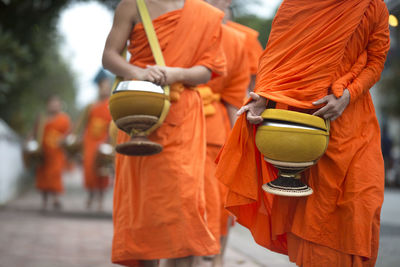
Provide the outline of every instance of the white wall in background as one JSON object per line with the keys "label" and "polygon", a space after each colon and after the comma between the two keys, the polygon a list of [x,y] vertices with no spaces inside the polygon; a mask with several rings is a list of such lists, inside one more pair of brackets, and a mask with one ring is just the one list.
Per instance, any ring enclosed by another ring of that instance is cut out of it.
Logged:
{"label": "white wall in background", "polygon": [[23,178],[24,166],[22,157],[21,146],[17,135],[9,128],[5,122],[0,119],[0,204],[3,204],[7,201],[16,196],[19,190],[19,186],[21,185],[21,179]]}

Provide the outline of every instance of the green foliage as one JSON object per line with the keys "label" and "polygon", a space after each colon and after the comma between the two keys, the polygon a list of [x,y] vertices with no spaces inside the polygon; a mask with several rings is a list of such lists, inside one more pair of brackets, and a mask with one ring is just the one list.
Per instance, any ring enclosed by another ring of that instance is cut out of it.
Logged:
{"label": "green foliage", "polygon": [[235,21],[239,23],[247,26],[254,29],[259,32],[259,40],[265,49],[266,44],[268,40],[270,31],[271,29],[272,19],[267,19],[258,17],[254,15],[245,15],[243,16],[237,17],[236,16]]}

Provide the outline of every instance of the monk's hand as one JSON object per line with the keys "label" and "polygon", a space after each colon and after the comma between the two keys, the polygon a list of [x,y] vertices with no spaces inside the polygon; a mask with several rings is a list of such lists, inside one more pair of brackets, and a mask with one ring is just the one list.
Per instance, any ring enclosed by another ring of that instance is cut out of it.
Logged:
{"label": "monk's hand", "polygon": [[237,116],[239,116],[246,112],[247,112],[247,119],[250,123],[254,124],[258,124],[262,122],[263,118],[261,117],[261,113],[266,109],[266,105],[267,99],[251,91],[250,96],[253,100],[246,105],[239,109],[238,113],[237,111]]}
{"label": "monk's hand", "polygon": [[164,85],[166,81],[166,72],[164,68],[165,67],[155,65],[153,66],[148,65],[145,69],[141,69],[143,70],[138,74],[138,80],[148,81],[154,83],[158,85]]}
{"label": "monk's hand", "polygon": [[345,89],[342,96],[340,98],[336,98],[333,94],[328,95],[312,103],[317,106],[322,104],[326,104],[325,106],[316,111],[313,115],[319,116],[329,120],[333,121],[339,117],[340,117],[343,112],[348,105],[350,101],[350,93],[348,89]]}

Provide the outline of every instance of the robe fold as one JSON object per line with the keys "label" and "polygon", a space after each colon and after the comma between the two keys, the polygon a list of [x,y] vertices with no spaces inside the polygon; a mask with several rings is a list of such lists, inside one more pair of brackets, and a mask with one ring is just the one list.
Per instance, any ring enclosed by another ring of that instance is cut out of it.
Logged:
{"label": "robe fold", "polygon": [[224,102],[238,108],[242,105],[245,98],[248,84],[250,80],[249,63],[245,44],[246,36],[242,33],[226,25],[222,25],[222,45],[226,59],[227,65],[227,75],[211,80],[208,84],[214,94],[218,94],[221,100],[212,103],[216,111],[215,113],[206,117],[207,160],[206,158],[205,181],[207,216],[208,225],[211,231],[218,240],[222,236],[227,235],[229,213],[225,210],[224,206],[226,195],[226,187],[218,181],[215,176],[216,165],[215,160],[217,155],[227,138],[231,128],[230,122]]}
{"label": "robe fold", "polygon": [[92,105],[89,110],[88,115],[87,125],[85,130],[83,144],[84,143],[83,153],[84,161],[83,159],[84,171],[84,181],[86,189],[91,190],[105,189],[109,183],[109,177],[102,177],[98,175],[96,168],[96,157],[99,145],[107,141],[108,137],[108,132],[109,124],[111,120],[111,116],[108,107],[108,99],[97,102]]}
{"label": "robe fold", "polygon": [[63,193],[62,173],[66,166],[66,159],[62,148],[60,144],[70,128],[70,118],[64,113],[60,113],[47,119],[44,126],[42,146],[43,156],[43,161],[36,171],[36,188],[41,191],[46,192]]}
{"label": "robe fold", "polygon": [[[116,154],[116,175],[114,197],[114,233],[112,253],[112,262],[121,264],[134,266],[138,260],[185,257],[192,255],[212,255],[219,252],[219,244],[208,228],[206,219],[204,188],[204,173],[206,152],[205,123],[200,96],[197,91],[186,88],[180,95],[179,101],[172,103],[170,110],[162,126],[150,135],[149,139],[163,145],[163,151],[156,155],[144,157],[132,157]],[[221,50],[221,24],[223,13],[200,0],[187,0],[182,9],[166,13],[153,20],[154,25],[167,66],[188,68],[198,65],[205,66],[217,75],[225,74],[225,58]],[[131,56],[130,63],[140,67],[155,64],[142,24],[136,24],[131,35],[129,49]],[[129,141],[129,136],[119,130],[118,143]]]}
{"label": "robe fold", "polygon": [[376,260],[379,242],[380,212],[383,200],[384,184],[384,169],[380,146],[380,132],[369,90],[379,79],[389,47],[388,11],[382,0],[361,0],[343,1],[323,0],[319,1],[285,0],[282,4],[273,22],[269,43],[260,61],[260,68],[257,76],[256,93],[277,102],[282,106],[306,109],[315,107],[310,103],[331,93],[341,96],[345,87],[350,90],[351,101],[340,117],[331,123],[330,139],[327,151],[317,164],[305,172],[307,183],[315,190],[311,196],[300,198],[279,197],[262,191],[261,185],[276,178],[277,170],[265,162],[255,146],[255,126],[248,124],[244,114],[239,118],[220,156],[216,175],[229,189],[226,207],[238,217],[238,222],[249,228],[256,242],[270,250],[289,255],[290,260],[301,266],[373,266]]}
{"label": "robe fold", "polygon": [[244,33],[246,35],[246,39],[244,43],[248,58],[249,63],[249,67],[251,75],[256,75],[257,73],[258,68],[259,60],[263,52],[263,48],[259,40],[258,39],[259,33],[255,30],[241,24],[231,21],[227,21],[226,25]]}

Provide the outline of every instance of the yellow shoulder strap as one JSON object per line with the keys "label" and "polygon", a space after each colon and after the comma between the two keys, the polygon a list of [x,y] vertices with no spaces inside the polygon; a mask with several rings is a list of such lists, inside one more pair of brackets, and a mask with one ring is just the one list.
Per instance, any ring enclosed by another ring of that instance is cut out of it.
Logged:
{"label": "yellow shoulder strap", "polygon": [[[154,58],[157,65],[165,66],[165,62],[162,53],[157,36],[155,31],[146,5],[144,0],[136,0],[138,8],[142,21],[152,52]],[[164,105],[160,117],[158,121],[155,125],[145,132],[145,134],[149,134],[151,132],[155,129],[161,126],[167,115],[170,107],[170,103],[169,99],[170,93],[170,89],[168,85],[163,87],[165,95],[167,96],[164,101]]]}
{"label": "yellow shoulder strap", "polygon": [[[157,65],[161,66],[165,66],[166,65],[164,59],[159,43],[159,41],[157,37],[146,5],[144,0],[137,0],[137,4],[138,8],[142,21],[152,52],[154,58]],[[165,86],[164,89],[166,95],[169,96],[169,86]]]}

